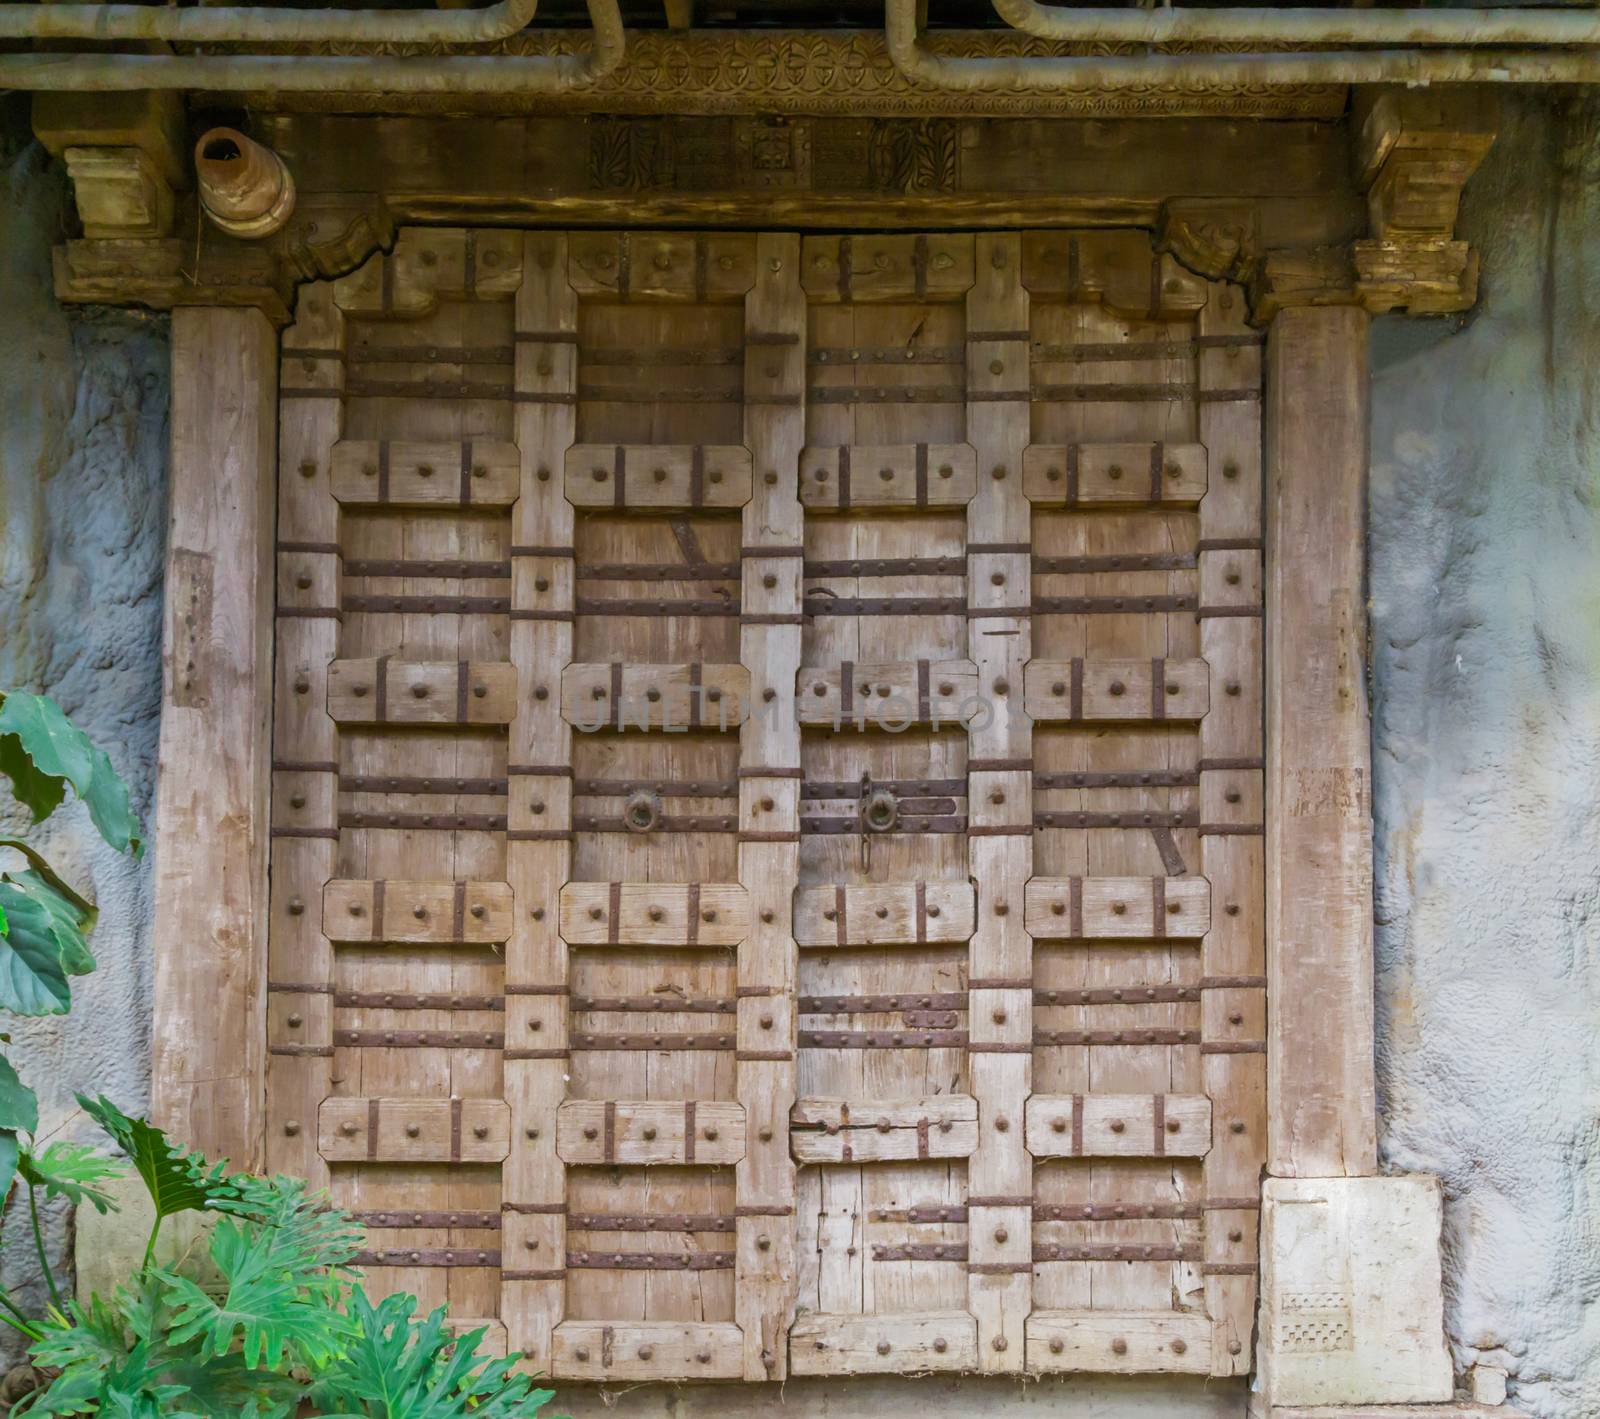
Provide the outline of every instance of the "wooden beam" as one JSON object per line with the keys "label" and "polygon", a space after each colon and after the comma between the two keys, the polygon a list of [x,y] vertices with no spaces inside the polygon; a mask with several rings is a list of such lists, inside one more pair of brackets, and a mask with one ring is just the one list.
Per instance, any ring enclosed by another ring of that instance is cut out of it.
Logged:
{"label": "wooden beam", "polygon": [[153,939],[157,944],[152,1117],[184,1143],[245,1169],[261,1166],[263,1143],[265,973],[273,583],[272,554],[277,381],[275,333],[265,316],[251,309],[187,308],[174,312],[169,555],[165,587],[164,672],[156,819],[156,876]]}
{"label": "wooden beam", "polygon": [[1285,308],[1272,323],[1267,347],[1267,625],[1269,629],[1267,733],[1267,962],[1271,1019],[1268,1034],[1268,1173],[1277,1176],[1359,1176],[1376,1171],[1370,761],[1364,554],[1368,398],[1367,313],[1349,305]]}

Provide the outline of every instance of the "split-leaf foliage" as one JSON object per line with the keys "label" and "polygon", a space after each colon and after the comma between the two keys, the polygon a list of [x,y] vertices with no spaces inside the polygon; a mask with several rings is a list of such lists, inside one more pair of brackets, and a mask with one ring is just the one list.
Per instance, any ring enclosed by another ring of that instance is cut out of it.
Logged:
{"label": "split-leaf foliage", "polygon": [[[52,1304],[42,1318],[30,1316],[0,1287],[0,1322],[24,1334],[42,1385],[11,1409],[14,1416],[100,1415],[112,1419],[281,1419],[311,1413],[330,1419],[533,1419],[552,1397],[506,1359],[480,1354],[485,1331],[456,1336],[441,1308],[419,1318],[414,1297],[395,1294],[373,1303],[352,1268],[364,1236],[353,1219],[296,1179],[232,1174],[105,1098],[77,1094],[78,1104],[116,1146],[120,1160],[77,1142],[40,1140],[38,1099],[0,1052],[0,1189],[6,1211],[23,1196]],[[0,871],[0,1010],[27,1016],[65,1013],[71,1006],[71,979],[94,970],[86,939],[97,913],[26,841],[0,837],[27,867]],[[0,771],[37,824],[60,807],[70,786],[103,839],[118,852],[141,852],[140,827],[109,759],[47,697],[14,691],[0,695]],[[38,1210],[42,1199],[115,1211],[114,1185],[131,1168],[150,1198],[153,1218],[143,1257],[110,1296],[65,1300],[51,1271]],[[157,1261],[162,1223],[186,1211],[212,1214],[203,1273],[195,1263]]]}

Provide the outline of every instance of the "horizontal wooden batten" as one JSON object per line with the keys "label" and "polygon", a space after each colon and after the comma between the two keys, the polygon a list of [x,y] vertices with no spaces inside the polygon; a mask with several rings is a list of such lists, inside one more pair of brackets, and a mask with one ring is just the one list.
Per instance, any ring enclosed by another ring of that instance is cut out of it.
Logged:
{"label": "horizontal wooden batten", "polygon": [[1197,505],[1205,495],[1208,482],[1207,451],[1201,444],[1097,443],[1060,445],[1033,444],[1023,453],[1023,490],[1032,503],[1070,507],[1081,506]]}
{"label": "horizontal wooden batten", "polygon": [[803,667],[797,672],[795,709],[801,725],[901,726],[914,723],[961,729],[961,715],[974,712],[978,685],[976,667],[966,660],[937,661],[917,660],[893,662],[845,662],[829,667]]}
{"label": "horizontal wooden batten", "polygon": [[801,453],[799,490],[802,505],[816,511],[862,509],[909,509],[965,506],[976,492],[976,454],[970,444],[845,445],[832,447],[808,447]]}
{"label": "horizontal wooden batten", "polygon": [[583,733],[601,730],[736,730],[749,705],[749,672],[743,665],[730,663],[634,664],[612,663],[572,663],[561,671],[562,712],[565,720]]}
{"label": "horizontal wooden batten", "polygon": [[617,298],[629,301],[732,301],[743,297],[755,282],[756,238],[742,233],[686,233],[628,230],[619,232],[573,232],[568,241],[568,281],[581,297]]}
{"label": "horizontal wooden batten", "polygon": [[883,885],[799,887],[794,892],[794,938],[799,945],[817,947],[890,944],[911,945],[967,941],[973,932],[976,906],[974,890],[969,882],[935,882]]}
{"label": "horizontal wooden batten", "polygon": [[646,1381],[650,1380],[739,1379],[743,1376],[744,1333],[737,1323],[652,1321],[612,1322],[567,1320],[554,1327],[549,1370],[555,1379]]}
{"label": "horizontal wooden batten", "polygon": [[1182,1094],[1128,1095],[1091,1093],[1074,1095],[1033,1094],[1025,1108],[1025,1135],[1028,1151],[1035,1157],[1203,1157],[1211,1148],[1211,1102],[1207,1096]]}
{"label": "horizontal wooden batten", "polygon": [[1196,721],[1205,715],[1209,706],[1208,671],[1203,659],[1030,661],[1025,670],[1025,710],[1037,722],[1109,721]]}
{"label": "horizontal wooden batten", "polygon": [[903,235],[874,234],[854,236],[808,236],[803,239],[801,280],[808,302],[816,304],[939,299],[949,300],[965,293],[973,284],[975,272],[974,240],[970,235]]}
{"label": "horizontal wooden batten", "polygon": [[931,1371],[969,1371],[977,1369],[977,1321],[970,1312],[956,1311],[870,1315],[811,1313],[797,1316],[789,1335],[791,1372],[798,1375],[888,1374]]}
{"label": "horizontal wooden batten", "polygon": [[568,1250],[565,1263],[569,1270],[693,1271],[733,1270],[736,1254],[732,1251],[642,1251]]}
{"label": "horizontal wooden batten", "polygon": [[1201,1312],[1123,1312],[1104,1310],[1035,1310],[1026,1320],[1027,1369],[1034,1372],[1165,1373],[1209,1374],[1211,1370],[1212,1320]]}
{"label": "horizontal wooden batten", "polygon": [[[656,510],[737,509],[749,500],[751,489],[751,456],[743,445],[637,445],[579,444],[567,450],[565,466],[565,493],[575,507]],[[650,398],[671,399],[668,393],[656,389]]]}
{"label": "horizontal wooden batten", "polygon": [[331,460],[331,484],[334,497],[342,504],[411,507],[507,508],[516,500],[520,486],[520,454],[514,442],[471,439],[454,442],[342,441],[334,445]]}
{"label": "horizontal wooden batten", "polygon": [[801,1014],[830,1014],[950,1011],[967,1010],[970,998],[968,992],[911,993],[882,995],[826,996],[804,995],[797,997],[797,1008]]}
{"label": "horizontal wooden batten", "polygon": [[318,1116],[318,1144],[322,1156],[327,1162],[464,1163],[498,1163],[508,1156],[511,1114],[504,1100],[483,1098],[379,1098],[334,1096],[323,1101]]}
{"label": "horizontal wooden batten", "polygon": [[387,1248],[363,1249],[357,1253],[351,1264],[357,1268],[378,1267],[477,1267],[498,1269],[501,1264],[501,1253],[499,1249],[469,1247]]}
{"label": "horizontal wooden batten", "polygon": [[865,1162],[969,1157],[977,1145],[977,1101],[969,1095],[938,1095],[915,1099],[855,1100],[809,1097],[799,1099],[791,1111],[791,1153],[797,1162],[815,1164]]}
{"label": "horizontal wooden batten", "polygon": [[484,945],[501,944],[511,937],[513,903],[511,887],[502,881],[409,881],[382,879],[334,879],[323,888],[323,921],[325,933],[333,942]]}
{"label": "horizontal wooden batten", "polygon": [[644,883],[570,882],[561,889],[560,905],[562,938],[574,945],[667,946],[727,947],[744,940],[749,928],[749,902],[747,889],[736,883],[652,884]]}
{"label": "horizontal wooden batten", "polygon": [[339,723],[429,726],[501,726],[509,723],[516,713],[517,677],[515,666],[501,661],[409,661],[386,657],[334,660],[327,669],[327,707],[329,716]]}
{"label": "horizontal wooden batten", "polygon": [[729,1101],[567,1101],[557,1109],[557,1153],[565,1164],[676,1165],[726,1165],[739,1162],[745,1154],[745,1114],[742,1105]]}
{"label": "horizontal wooden batten", "polygon": [[1037,940],[1146,939],[1199,938],[1210,929],[1210,884],[1202,877],[1071,877],[1030,879],[1025,888],[1024,925],[1030,936]]}

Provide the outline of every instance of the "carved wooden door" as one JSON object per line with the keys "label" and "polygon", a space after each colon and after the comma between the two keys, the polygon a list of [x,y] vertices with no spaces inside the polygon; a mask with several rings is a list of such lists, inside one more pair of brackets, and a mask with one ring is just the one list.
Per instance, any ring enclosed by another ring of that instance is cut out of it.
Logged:
{"label": "carved wooden door", "polygon": [[491,1323],[536,1366],[568,1380],[725,1379],[923,1371],[1247,1371],[1264,1117],[1260,351],[1237,291],[1193,276],[1130,232],[859,236],[410,230],[350,278],[305,288],[284,351],[269,1001],[269,1163],[323,1182],[370,1227],[367,1281]]}

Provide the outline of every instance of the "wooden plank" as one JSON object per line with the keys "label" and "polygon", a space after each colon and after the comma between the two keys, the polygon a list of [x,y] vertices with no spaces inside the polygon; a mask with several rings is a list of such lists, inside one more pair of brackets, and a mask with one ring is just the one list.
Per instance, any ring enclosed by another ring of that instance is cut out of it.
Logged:
{"label": "wooden plank", "polygon": [[645,946],[656,945],[718,947],[737,945],[749,931],[749,893],[738,883],[701,883],[697,884],[570,882],[560,890],[561,935],[571,944]]}
{"label": "wooden plank", "polygon": [[1118,1095],[1091,1093],[1079,1095],[1033,1094],[1026,1104],[1026,1134],[1029,1151],[1036,1157],[1201,1157],[1211,1148],[1211,1101],[1206,1095]]}
{"label": "wooden plank", "polygon": [[724,1165],[737,1163],[745,1153],[745,1111],[737,1102],[716,1100],[676,1102],[567,1100],[557,1111],[557,1152],[566,1165],[613,1163],[624,1166],[681,1165]]}
{"label": "wooden plank", "polygon": [[419,316],[434,310],[440,298],[493,297],[514,292],[521,279],[522,244],[516,232],[463,228],[403,227],[391,252],[379,255],[334,285],[339,308],[354,315]]}
{"label": "wooden plank", "polygon": [[1267,731],[1272,753],[1267,789],[1267,971],[1273,1008],[1268,1036],[1268,1171],[1275,1176],[1364,1176],[1376,1171],[1370,730],[1366,688],[1365,521],[1368,315],[1354,307],[1285,309],[1269,333],[1267,387],[1267,613],[1275,638],[1267,672]]}
{"label": "wooden plank", "polygon": [[[791,1134],[793,1154],[797,1162],[808,1164],[874,1163],[894,1161],[969,1158],[977,1145],[978,1125],[975,1117],[958,1120],[929,1118],[912,1124],[883,1126],[882,1121],[848,1126],[835,1131],[795,1127]],[[871,1108],[865,1107],[859,1117],[871,1118]]]}
{"label": "wooden plank", "polygon": [[608,727],[625,730],[658,729],[681,733],[694,729],[725,730],[737,727],[749,711],[749,672],[743,665],[710,663],[672,664],[616,664],[576,663],[568,665],[561,674],[561,704],[566,721],[581,732],[592,733]]}
{"label": "wooden plank", "polygon": [[555,1379],[647,1381],[651,1380],[740,1379],[743,1372],[743,1335],[737,1323],[693,1323],[636,1321],[625,1323],[567,1320],[555,1327],[551,1372]]}
{"label": "wooden plank", "polygon": [[855,444],[833,447],[806,447],[801,454],[799,493],[804,507],[818,511],[867,508],[902,509],[965,505],[976,492],[976,455],[970,444],[921,443],[885,445]]}
{"label": "wooden plank", "polygon": [[1203,878],[1078,877],[1061,879],[1039,877],[1030,881],[1026,888],[1025,924],[1034,939],[1067,940],[1187,938],[1204,936],[1210,925],[1210,884]]}
{"label": "wooden plank", "polygon": [[385,942],[445,944],[499,944],[510,936],[513,905],[511,890],[505,883],[481,881],[426,881],[337,879],[327,882],[323,892],[323,910],[326,933],[335,942]]}
{"label": "wooden plank", "polygon": [[802,667],[796,676],[795,706],[801,725],[828,725],[898,729],[914,723],[953,728],[974,711],[977,685],[976,670],[969,660],[939,661],[883,661]]}
{"label": "wooden plank", "polygon": [[977,1326],[972,1316],[964,1311],[953,1311],[866,1316],[810,1313],[798,1317],[790,1333],[791,1369],[797,1375],[889,1374],[930,1371],[970,1371],[977,1368]]}
{"label": "wooden plank", "polygon": [[1104,1310],[1036,1310],[1027,1320],[1027,1368],[1035,1373],[1074,1372],[1129,1374],[1157,1372],[1205,1375],[1210,1372],[1211,1333],[1209,1320],[1201,1313],[1169,1312],[1120,1312]]}
{"label": "wooden plank", "polygon": [[[549,1057],[504,1059],[504,1091],[512,1116],[511,1148],[502,1170],[504,1249],[518,1261],[506,1267],[498,1303],[509,1341],[534,1369],[551,1369],[554,1331],[567,1311],[567,1290],[561,1264],[566,1252],[567,1172],[556,1151],[557,1111],[569,1088],[567,987],[569,979],[568,947],[559,932],[559,891],[571,874],[572,845],[559,838],[519,837],[506,843],[506,875],[518,906],[505,950],[506,1035]],[[514,380],[517,392],[547,396],[518,402],[514,426],[520,463],[518,496],[512,515],[512,547],[564,549],[575,546],[575,514],[556,475],[576,432],[578,299],[568,282],[567,236],[560,232],[537,232],[524,237],[523,274],[513,313],[516,350]],[[572,761],[572,730],[563,718],[555,679],[574,656],[572,558],[517,556],[513,558],[512,609],[551,613],[547,618],[513,617],[510,656],[521,682],[516,715],[508,727],[507,762],[552,770],[557,774],[517,776],[526,784],[555,789]],[[535,831],[534,796],[519,795],[513,827]]]}
{"label": "wooden plank", "polygon": [[[1212,1326],[1211,1373],[1221,1376],[1249,1373],[1256,1307],[1259,1206],[1259,1182],[1266,1156],[1266,1053],[1232,1051],[1266,1039],[1264,840],[1238,832],[1202,836],[1200,869],[1220,905],[1201,944],[1201,979],[1232,984],[1203,992],[1202,1044],[1228,1046],[1202,1054],[1202,1084],[1214,1107],[1214,1143],[1205,1160],[1202,1183],[1209,1204],[1204,1216],[1205,1304]],[[1201,821],[1260,827],[1265,815],[1263,774],[1247,765],[1263,763],[1263,626],[1256,616],[1207,616],[1201,623],[1201,652],[1211,670],[1211,710],[1199,724]],[[1258,403],[1212,401],[1200,408],[1200,434],[1219,472],[1199,510],[1201,605],[1259,609],[1263,603],[1262,539],[1261,411]],[[1238,388],[1261,379],[1261,347],[1245,343],[1247,309],[1242,291],[1220,284],[1197,322],[1201,335],[1218,341],[1200,355],[1201,389]]]}
{"label": "wooden plank", "polygon": [[1027,713],[1039,722],[1122,721],[1192,721],[1204,717],[1209,705],[1207,667],[1203,659],[1151,659],[1035,660],[1027,665],[1025,699]]}
{"label": "wooden plank", "polygon": [[153,929],[162,945],[155,963],[152,1117],[188,1145],[255,1170],[263,1160],[265,1044],[261,1025],[267,961],[269,775],[272,701],[274,474],[277,421],[277,357],[273,332],[264,315],[249,309],[185,308],[172,317],[173,401],[161,730],[154,832],[156,852]]}
{"label": "wooden plank", "polygon": [[[331,1093],[334,949],[322,929],[322,885],[336,873],[337,840],[326,835],[273,838],[267,940],[267,1047],[265,1170],[306,1177],[314,1189],[328,1186],[328,1170],[317,1149],[313,1121],[321,1101]],[[293,325],[283,334],[283,387],[308,389],[307,397],[283,395],[280,414],[277,542],[322,550],[306,554],[319,563],[318,578],[326,584],[329,562],[337,579],[337,558],[325,550],[338,542],[340,513],[331,491],[330,460],[342,427],[343,401],[315,396],[318,390],[338,391],[342,387],[345,322],[328,283],[313,283],[300,289]],[[320,782],[305,796],[316,805],[315,827],[335,822],[331,799],[338,757],[338,730],[326,712],[325,669],[338,652],[338,623],[330,617],[281,616],[276,631],[272,747],[279,762],[322,766],[294,777]],[[276,818],[281,801],[275,785],[273,813]],[[336,588],[323,605],[338,603]]]}
{"label": "wooden plank", "polygon": [[794,934],[799,945],[807,947],[878,945],[919,945],[948,942],[965,942],[974,928],[975,896],[971,884],[933,881],[884,885],[820,886],[797,888],[794,893]]}
{"label": "wooden plank", "polygon": [[509,1149],[509,1111],[502,1099],[474,1099],[372,1098],[339,1096],[325,1100],[318,1114],[319,1150],[329,1162],[442,1163],[490,1163],[502,1161]]}
{"label": "wooden plank", "polygon": [[769,776],[766,771],[800,764],[800,733],[788,700],[801,662],[801,585],[799,560],[787,554],[802,543],[802,510],[797,493],[800,453],[805,435],[806,309],[800,282],[800,240],[789,233],[757,237],[755,278],[745,306],[745,439],[761,477],[741,518],[741,604],[745,612],[771,618],[770,623],[741,625],[739,654],[750,675],[751,694],[760,706],[740,730],[740,823],[745,832],[772,836],[739,843],[737,870],[750,899],[750,930],[738,953],[739,1033],[737,1092],[747,1119],[746,1153],[736,1170],[737,1235],[736,1316],[743,1334],[745,1379],[782,1381],[788,1374],[788,1332],[795,1312],[797,1276],[796,1173],[790,1150],[789,1113],[797,1091],[795,994],[799,958],[791,922],[793,885],[799,876],[799,785],[794,779]]}
{"label": "wooden plank", "polygon": [[517,445],[501,440],[471,439],[456,442],[365,439],[339,441],[332,450],[332,493],[344,505],[416,508],[441,507],[504,508],[518,496],[519,458]]}
{"label": "wooden plank", "polygon": [[651,510],[657,511],[707,508],[728,509],[742,507],[751,493],[751,453],[746,447],[725,445],[617,445],[584,443],[568,448],[565,457],[565,489],[567,499],[576,507]]}
{"label": "wooden plank", "polygon": [[386,657],[335,660],[328,668],[328,713],[339,723],[454,726],[507,724],[515,713],[516,670],[508,663],[478,661],[440,662],[393,660]]}
{"label": "wooden plank", "polygon": [[1129,443],[1032,444],[1023,453],[1023,489],[1029,501],[1043,505],[1125,507],[1199,504],[1208,487],[1208,454],[1204,444]]}

